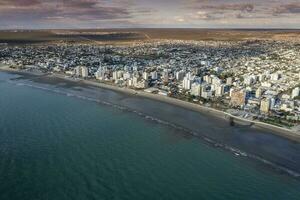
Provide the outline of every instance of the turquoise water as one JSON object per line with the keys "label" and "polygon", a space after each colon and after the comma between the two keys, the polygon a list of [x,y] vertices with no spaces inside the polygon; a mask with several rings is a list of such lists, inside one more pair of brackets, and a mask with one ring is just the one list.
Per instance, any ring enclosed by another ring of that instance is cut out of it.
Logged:
{"label": "turquoise water", "polygon": [[0,200],[66,199],[175,199],[300,199],[300,181],[293,177],[288,176],[258,165],[253,161],[213,147],[206,144],[197,138],[187,136],[172,128],[146,120],[133,113],[80,99],[47,91],[16,84],[5,80],[6,74],[0,73],[0,125]]}

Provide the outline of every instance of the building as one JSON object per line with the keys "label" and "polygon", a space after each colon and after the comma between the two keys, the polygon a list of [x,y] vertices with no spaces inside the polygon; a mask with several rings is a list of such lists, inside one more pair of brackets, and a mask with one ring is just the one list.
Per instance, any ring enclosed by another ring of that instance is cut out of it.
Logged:
{"label": "building", "polygon": [[217,77],[213,76],[211,80],[211,83],[215,85],[219,85],[222,84],[222,80]]}
{"label": "building", "polygon": [[169,78],[169,74],[168,71],[163,71],[162,74],[161,79],[166,82],[168,82]]}
{"label": "building", "polygon": [[78,67],[75,67],[74,71],[76,76],[80,77],[81,75],[81,66],[76,66]]}
{"label": "building", "polygon": [[139,79],[138,77],[134,76],[132,80],[132,85],[135,87],[138,85]]}
{"label": "building", "polygon": [[113,80],[117,80],[118,79],[117,76],[117,71],[114,71],[113,74]]}
{"label": "building", "polygon": [[129,87],[133,87],[133,78],[129,78],[128,80],[127,78],[127,86]]}
{"label": "building", "polygon": [[123,75],[123,79],[126,80],[132,78],[132,74],[128,72],[125,72]]}
{"label": "building", "polygon": [[158,78],[158,73],[156,71],[152,71],[154,72],[151,72],[151,77],[153,80],[157,80]]}
{"label": "building", "polygon": [[97,71],[96,70],[95,75],[96,79],[101,80],[105,80],[105,76],[106,70],[105,68],[99,67]]}
{"label": "building", "polygon": [[134,87],[138,89],[143,89],[148,88],[148,82],[145,80],[143,79],[134,84]]}
{"label": "building", "polygon": [[273,96],[270,100],[270,110],[274,110],[276,104],[276,100]]}
{"label": "building", "polygon": [[259,82],[261,82],[265,81],[265,75],[264,74],[260,74],[258,77]]}
{"label": "building", "polygon": [[186,90],[190,90],[191,88],[192,80],[191,80],[187,77],[186,76],[183,80],[183,88]]}
{"label": "building", "polygon": [[300,92],[300,88],[298,87],[297,87],[292,90],[292,94],[291,97],[294,98],[299,96]]}
{"label": "building", "polygon": [[83,78],[87,78],[88,76],[88,68],[83,66],[82,68],[81,66],[81,77]]}
{"label": "building", "polygon": [[231,93],[231,105],[234,106],[244,106],[246,102],[246,92],[244,90],[240,90],[236,89],[237,90],[232,90]]}
{"label": "building", "polygon": [[146,72],[143,72],[143,78],[144,80],[148,80],[149,76],[150,75]]}
{"label": "building", "polygon": [[119,70],[120,71],[114,71],[113,74],[113,80],[117,80],[123,77],[123,71]]}
{"label": "building", "polygon": [[255,97],[258,98],[260,98],[263,92],[262,88],[258,88],[255,93]]}
{"label": "building", "polygon": [[203,80],[207,83],[212,83],[211,77],[209,75],[205,75],[203,78]]}
{"label": "building", "polygon": [[202,91],[201,93],[201,97],[205,99],[210,99],[212,96],[212,92],[210,91]]}
{"label": "building", "polygon": [[233,81],[232,77],[228,77],[226,80],[226,84],[231,86],[233,82]]}
{"label": "building", "polygon": [[221,85],[218,85],[215,89],[215,96],[219,97],[223,96],[223,95],[225,91],[225,87],[222,83]]}
{"label": "building", "polygon": [[281,78],[281,74],[277,73],[273,73],[275,74],[271,74],[271,79],[272,81],[276,81],[280,79]]}
{"label": "building", "polygon": [[177,81],[179,81],[183,80],[184,76],[184,72],[182,71],[178,71],[180,72],[176,72],[175,77]]}
{"label": "building", "polygon": [[197,83],[193,83],[191,87],[191,93],[190,91],[191,95],[196,96],[201,96],[201,84]]}
{"label": "building", "polygon": [[244,84],[249,86],[250,85],[254,84],[256,81],[256,77],[251,75],[252,76],[245,76],[244,79]]}
{"label": "building", "polygon": [[70,71],[65,71],[66,74],[71,76],[75,75],[75,71],[73,70],[68,70]]}
{"label": "building", "polygon": [[75,72],[76,76],[84,78],[87,78],[88,76],[88,68],[84,66],[78,66],[75,68]]}
{"label": "building", "polygon": [[185,77],[186,77],[190,80],[194,79],[194,76],[189,72],[187,73],[186,73]]}
{"label": "building", "polygon": [[269,98],[265,98],[261,100],[260,109],[261,112],[263,113],[267,113],[271,110],[270,109],[271,102]]}

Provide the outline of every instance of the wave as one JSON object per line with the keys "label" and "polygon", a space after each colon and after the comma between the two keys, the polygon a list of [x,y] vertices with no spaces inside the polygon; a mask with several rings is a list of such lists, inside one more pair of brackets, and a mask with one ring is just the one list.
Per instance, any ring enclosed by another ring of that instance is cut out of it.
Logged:
{"label": "wave", "polygon": [[298,178],[300,177],[300,173],[296,172],[292,170],[277,164],[267,160],[259,156],[253,154],[249,154],[241,150],[225,144],[220,143],[204,135],[194,131],[192,131],[182,126],[151,116],[139,111],[131,109],[127,107],[94,98],[85,96],[64,91],[56,88],[52,88],[35,85],[27,83],[16,83],[16,85],[21,86],[25,86],[43,90],[71,97],[98,103],[104,105],[108,106],[124,111],[133,113],[147,120],[170,127],[175,129],[189,134],[199,138],[207,144],[212,146],[216,148],[222,149],[232,153],[233,155],[242,157],[246,157],[253,160],[258,161],[263,164],[270,167],[275,170],[289,175]]}

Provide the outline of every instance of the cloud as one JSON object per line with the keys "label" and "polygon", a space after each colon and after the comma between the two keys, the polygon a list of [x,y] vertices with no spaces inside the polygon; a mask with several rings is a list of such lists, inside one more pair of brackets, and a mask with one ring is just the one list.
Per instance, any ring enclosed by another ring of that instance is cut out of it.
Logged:
{"label": "cloud", "polygon": [[192,18],[202,20],[217,20],[232,19],[238,18],[239,19],[246,18],[252,16],[254,16],[258,9],[257,5],[253,3],[249,3],[242,1],[238,1],[228,0],[230,1],[213,0],[209,1],[205,0],[189,0],[193,3],[187,6],[188,9],[196,12]]}
{"label": "cloud", "polygon": [[[263,0],[265,1],[253,0],[250,1],[246,0],[187,0],[191,2],[185,7],[194,12],[196,17],[197,15],[199,20],[226,20],[228,21],[237,19],[242,21],[246,19],[260,20],[261,19],[268,19],[277,20],[281,15],[285,15],[287,14],[292,15],[300,20],[300,2],[295,2],[292,0]],[[206,13],[199,15],[199,13]],[[198,18],[194,17],[192,18]]]}
{"label": "cloud", "polygon": [[205,11],[199,11],[193,16],[191,16],[195,19],[207,20],[212,19],[215,17],[213,16],[207,12]]}
{"label": "cloud", "polygon": [[239,11],[252,12],[254,9],[254,5],[252,4],[223,4],[219,5],[205,5],[200,7],[200,9],[209,10],[215,10],[232,11]]}
{"label": "cloud", "polygon": [[104,0],[64,0],[60,1],[56,0],[46,0],[42,1],[34,0],[5,0],[0,2],[0,16],[3,20],[4,18],[10,19],[12,16],[14,20],[34,19],[35,21],[52,19],[61,18],[83,19],[90,20],[95,20],[102,19],[102,20],[131,18],[131,17],[129,12],[125,6],[119,6],[113,5]]}
{"label": "cloud", "polygon": [[37,0],[1,0],[0,3],[1,8],[3,6],[14,7],[12,6],[17,7],[24,7],[35,6],[41,4],[41,2]]}
{"label": "cloud", "polygon": [[[69,28],[70,26],[74,27],[116,27],[120,26],[125,27],[171,27],[179,25],[183,27],[200,27],[207,26],[212,27],[221,24],[225,24],[232,27],[245,25],[246,26],[262,24],[265,25],[270,23],[280,26],[284,26],[287,24],[292,27],[299,27],[300,13],[300,0],[200,0],[102,0],[0,0],[0,29],[8,26],[43,27],[56,26]],[[285,21],[289,22],[282,24]]]}
{"label": "cloud", "polygon": [[181,23],[185,22],[185,19],[181,17],[175,17],[175,21],[179,23]]}
{"label": "cloud", "polygon": [[296,3],[282,4],[278,6],[277,5],[274,9],[273,7],[273,13],[274,15],[287,14],[300,14],[300,2]]}

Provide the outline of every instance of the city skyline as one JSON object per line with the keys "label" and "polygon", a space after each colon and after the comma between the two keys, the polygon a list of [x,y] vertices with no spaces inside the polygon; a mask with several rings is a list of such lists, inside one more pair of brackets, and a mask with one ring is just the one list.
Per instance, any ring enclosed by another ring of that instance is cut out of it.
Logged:
{"label": "city skyline", "polygon": [[0,3],[0,14],[1,20],[0,25],[0,29],[53,29],[68,28],[72,29],[89,28],[271,28],[294,29],[300,28],[300,2],[292,0],[281,1],[279,0],[267,0],[263,2],[256,0],[249,1],[245,0],[186,0],[160,1],[156,0],[149,2],[145,0],[115,0],[111,1],[103,0],[65,0],[61,1],[39,0],[2,0]]}

